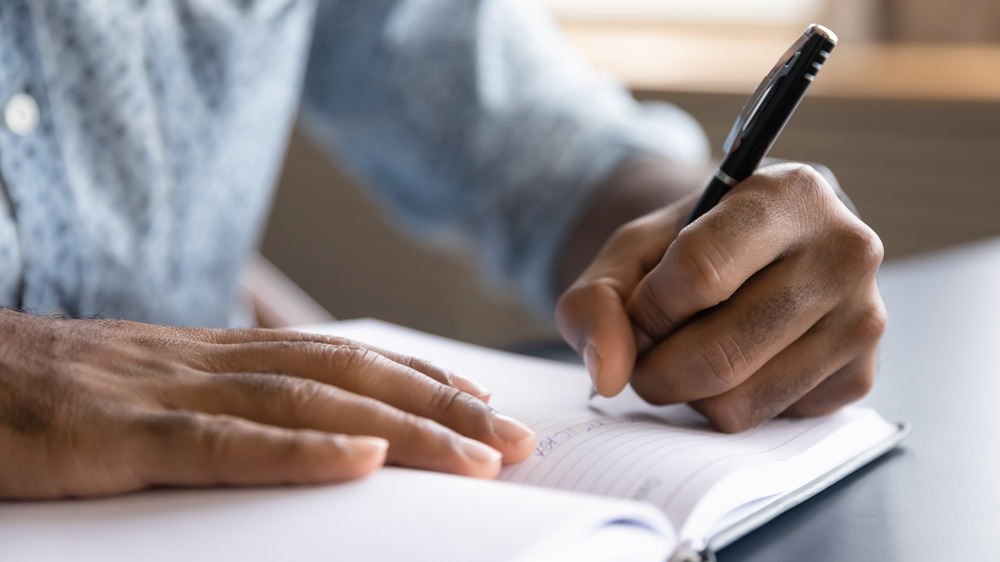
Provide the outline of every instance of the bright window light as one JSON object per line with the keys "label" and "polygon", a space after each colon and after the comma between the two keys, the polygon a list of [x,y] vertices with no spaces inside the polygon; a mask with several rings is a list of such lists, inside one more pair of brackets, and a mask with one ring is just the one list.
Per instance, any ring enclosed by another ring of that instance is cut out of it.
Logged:
{"label": "bright window light", "polygon": [[821,12],[826,0],[689,0],[688,0],[542,0],[559,17],[569,19],[631,21],[683,22],[700,23],[787,25],[811,21]]}

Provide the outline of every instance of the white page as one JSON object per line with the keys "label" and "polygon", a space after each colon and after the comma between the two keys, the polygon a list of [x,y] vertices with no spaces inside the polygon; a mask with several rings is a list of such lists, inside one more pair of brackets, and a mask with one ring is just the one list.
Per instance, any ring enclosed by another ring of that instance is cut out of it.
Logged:
{"label": "white page", "polygon": [[[866,408],[848,407],[832,415],[806,419],[780,419],[734,436],[714,431],[704,418],[685,405],[658,407],[647,405],[629,389],[616,399],[594,401],[589,408],[584,397],[590,394],[590,380],[581,366],[517,356],[449,340],[370,320],[327,325],[323,330],[427,359],[486,385],[493,390],[492,406],[535,427],[539,437],[535,453],[521,464],[503,468],[500,480],[644,501],[653,504],[666,513],[680,537],[696,548],[704,547],[712,529],[731,510],[764,497],[793,490],[895,434],[899,429]],[[825,440],[829,446],[814,447]]]}
{"label": "white page", "polygon": [[676,544],[662,517],[652,506],[412,470],[387,468],[359,481],[331,486],[250,489],[160,490],[104,499],[54,502],[0,502],[0,560],[99,562],[128,561],[158,562],[239,560],[245,562],[282,560],[376,562],[386,561],[429,562],[477,560],[483,562],[556,560],[548,556],[561,552],[587,553],[585,560],[620,560],[618,555],[608,550],[609,541],[625,532],[642,550],[631,549],[632,561],[663,561]]}

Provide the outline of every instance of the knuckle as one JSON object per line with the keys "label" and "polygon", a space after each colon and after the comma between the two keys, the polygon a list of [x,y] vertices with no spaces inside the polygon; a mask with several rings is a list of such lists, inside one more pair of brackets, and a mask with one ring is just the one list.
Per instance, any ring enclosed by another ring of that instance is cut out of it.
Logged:
{"label": "knuckle", "polygon": [[867,279],[873,278],[883,260],[884,250],[881,240],[868,226],[852,217],[843,226],[830,235],[824,245],[826,257],[823,267],[829,274],[826,278],[829,285],[837,287],[845,287],[854,286]]}
{"label": "knuckle", "polygon": [[615,230],[610,238],[614,244],[619,244],[631,247],[638,244],[644,244],[648,239],[647,235],[648,233],[647,221],[644,216],[630,221],[621,225]]}
{"label": "knuckle", "polygon": [[405,359],[405,365],[411,369],[422,372],[427,371],[433,371],[440,370],[433,364],[426,360],[415,357],[407,356]]}
{"label": "knuckle", "polygon": [[[307,430],[298,429],[294,431],[286,437],[276,438],[272,442],[278,449],[278,453],[275,457],[289,461],[289,465],[297,465],[299,471],[308,470],[309,466],[298,465],[298,461],[306,457],[308,452],[311,448],[309,439],[307,435]],[[305,479],[312,479],[309,476]]]}
{"label": "knuckle", "polygon": [[235,329],[229,330],[225,329],[190,327],[180,327],[176,328],[172,328],[173,333],[180,339],[207,344],[224,345],[242,342],[247,340],[252,332],[250,329]]}
{"label": "knuckle", "polygon": [[171,411],[167,413],[155,415],[146,415],[130,419],[128,424],[139,429],[144,435],[163,442],[172,443],[181,440],[186,436],[198,433],[204,425],[197,415],[192,412],[182,411]]}
{"label": "knuckle", "polygon": [[307,337],[304,341],[312,343],[315,342],[333,346],[354,346],[363,347],[362,343],[344,337],[327,335],[321,335],[303,334]]}
{"label": "knuckle", "polygon": [[577,318],[584,315],[593,303],[607,297],[609,291],[616,295],[626,294],[628,292],[621,280],[606,275],[582,279],[562,294],[557,304],[557,311],[568,318]]}
{"label": "knuckle", "polygon": [[808,165],[801,163],[794,163],[788,166],[788,176],[790,181],[796,185],[797,189],[804,189],[816,194],[827,191],[825,188],[827,183],[818,171]]}
{"label": "knuckle", "polygon": [[443,385],[436,385],[430,398],[430,408],[440,416],[446,417],[464,412],[468,410],[468,399],[472,398],[454,387]]}
{"label": "knuckle", "polygon": [[711,244],[694,242],[692,235],[685,231],[679,235],[675,244],[676,250],[673,254],[673,265],[681,279],[684,280],[695,301],[706,306],[713,306],[722,301],[725,290],[725,273],[731,260]]}
{"label": "knuckle", "polygon": [[303,414],[311,410],[320,400],[326,388],[325,386],[315,381],[304,379],[294,379],[288,378],[282,382],[283,386],[282,398],[285,403],[283,411],[299,414]]}
{"label": "knuckle", "polygon": [[663,241],[674,237],[674,231],[664,231],[674,227],[673,221],[664,221],[659,213],[653,213],[635,219],[620,226],[613,232],[599,254],[617,263],[623,263],[620,256],[631,256],[628,260],[631,264],[645,271],[653,268],[662,258],[664,248]]}
{"label": "knuckle", "polygon": [[198,471],[208,476],[211,481],[220,481],[222,477],[222,468],[234,454],[234,438],[239,429],[239,423],[236,418],[224,415],[212,416],[211,421],[199,421],[192,430],[193,443],[200,452],[189,459],[198,465]]}
{"label": "knuckle", "polygon": [[839,246],[849,259],[850,263],[856,264],[856,269],[861,272],[874,272],[882,263],[884,256],[884,247],[881,240],[873,230],[860,221],[854,220],[850,226],[843,229],[838,237],[837,242]]}
{"label": "knuckle", "polygon": [[801,163],[789,163],[780,166],[776,184],[777,192],[781,200],[786,201],[792,204],[796,214],[800,217],[815,217],[818,209],[833,209],[840,208],[839,200],[835,190],[819,172],[812,167]]}
{"label": "knuckle", "polygon": [[844,385],[844,394],[843,399],[845,404],[851,402],[858,400],[867,395],[871,390],[874,384],[875,376],[875,370],[874,365],[866,365],[853,372]]}
{"label": "knuckle", "polygon": [[227,416],[217,416],[211,423],[201,424],[196,434],[208,457],[210,463],[215,464],[225,459],[231,449],[232,437],[237,428],[237,423],[235,419]]}
{"label": "knuckle", "polygon": [[452,385],[451,372],[447,369],[439,366],[427,360],[421,358],[406,356],[404,365],[412,370],[423,374],[443,384]]}
{"label": "knuckle", "polygon": [[637,302],[644,303],[631,311],[638,328],[652,338],[657,339],[671,332],[678,325],[679,321],[671,316],[668,311],[664,309],[652,283],[643,283],[640,288]]}
{"label": "knuckle", "polygon": [[745,346],[741,345],[733,336],[723,336],[718,338],[700,341],[697,347],[698,351],[694,356],[696,363],[693,368],[697,376],[703,374],[707,374],[714,383],[714,387],[720,391],[729,390],[738,384],[749,363]]}
{"label": "knuckle", "polygon": [[787,163],[777,167],[780,188],[784,191],[792,194],[810,208],[815,208],[816,202],[831,198],[836,198],[835,194],[821,174],[812,167],[801,163]]}
{"label": "knuckle", "polygon": [[336,372],[344,374],[360,374],[368,372],[379,360],[381,356],[372,350],[362,346],[348,343],[350,344],[325,346],[323,352],[330,367]]}
{"label": "knuckle", "polygon": [[281,375],[262,373],[249,373],[228,376],[224,375],[216,378],[215,380],[220,380],[227,384],[233,384],[229,381],[235,381],[235,386],[250,396],[270,399],[274,398],[279,399],[286,397],[289,385],[289,380],[295,380]]}
{"label": "knuckle", "polygon": [[853,402],[862,398],[867,395],[875,384],[875,365],[866,365],[855,371],[848,379],[844,387],[844,403]]}
{"label": "knuckle", "polygon": [[875,301],[864,310],[856,324],[856,333],[865,341],[874,341],[880,339],[886,329],[888,322],[888,315],[881,298],[876,298]]}
{"label": "knuckle", "polygon": [[582,285],[578,282],[561,294],[556,304],[555,315],[557,324],[561,330],[566,326],[573,325],[588,299],[588,295],[593,291],[593,284]]}

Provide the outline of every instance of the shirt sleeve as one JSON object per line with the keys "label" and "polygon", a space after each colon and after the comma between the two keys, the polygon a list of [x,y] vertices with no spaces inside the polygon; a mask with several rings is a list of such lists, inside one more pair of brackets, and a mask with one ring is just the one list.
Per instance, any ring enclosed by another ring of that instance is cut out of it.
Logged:
{"label": "shirt sleeve", "polygon": [[554,307],[551,278],[562,239],[580,217],[599,186],[625,159],[640,154],[658,154],[679,162],[702,163],[708,158],[708,142],[693,118],[668,104],[637,104],[618,83],[591,70],[543,10],[533,0],[368,0],[320,2],[305,82],[302,117],[306,130],[351,170],[404,225],[432,238],[456,240],[472,249],[490,280],[513,285],[537,310],[547,312]]}

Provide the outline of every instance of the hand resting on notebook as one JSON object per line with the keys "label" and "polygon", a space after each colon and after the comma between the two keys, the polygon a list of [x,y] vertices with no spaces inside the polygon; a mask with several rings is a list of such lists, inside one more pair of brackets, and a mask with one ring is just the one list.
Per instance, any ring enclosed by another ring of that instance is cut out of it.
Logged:
{"label": "hand resting on notebook", "polygon": [[534,447],[534,433],[527,427],[490,409],[486,389],[425,362],[344,339],[275,330],[219,330],[175,328],[112,320],[69,320],[35,316],[0,309],[0,463],[0,498],[48,498],[115,494],[157,485],[199,486],[221,484],[250,485],[327,482],[356,478],[388,463],[492,479],[504,463],[523,460]]}

